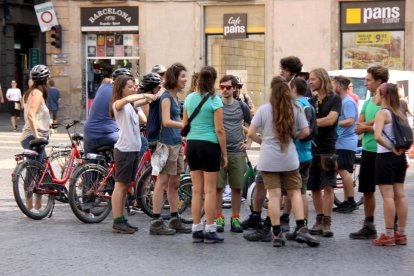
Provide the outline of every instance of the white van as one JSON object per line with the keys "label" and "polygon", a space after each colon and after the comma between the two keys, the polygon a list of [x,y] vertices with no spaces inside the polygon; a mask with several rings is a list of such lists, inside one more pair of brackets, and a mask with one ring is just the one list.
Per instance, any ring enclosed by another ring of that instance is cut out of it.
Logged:
{"label": "white van", "polygon": [[[364,85],[365,77],[367,74],[367,69],[346,69],[342,70],[328,71],[328,74],[332,77],[341,75],[348,77],[352,79],[353,87],[353,92],[359,96],[359,107],[361,108],[365,100],[370,98],[371,96]],[[410,110],[413,110],[414,102],[414,71],[407,71],[389,70],[390,77],[388,82],[393,83],[398,85],[398,87],[404,91],[405,98],[408,102]]]}

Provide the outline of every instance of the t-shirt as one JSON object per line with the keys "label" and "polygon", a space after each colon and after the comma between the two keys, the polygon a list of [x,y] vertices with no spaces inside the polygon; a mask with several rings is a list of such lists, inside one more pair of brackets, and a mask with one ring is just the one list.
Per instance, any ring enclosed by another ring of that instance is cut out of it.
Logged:
{"label": "t-shirt", "polygon": [[[361,114],[365,115],[365,122],[371,121],[371,120],[375,119],[375,117],[378,111],[381,110],[381,106],[376,105],[373,101],[373,97],[369,98],[371,99],[365,101],[361,110]],[[362,139],[362,146],[363,150],[373,152],[377,152],[377,144],[374,137],[374,133],[370,132],[365,132]]]}
{"label": "t-shirt", "polygon": [[240,148],[241,144],[243,141],[243,130],[242,125],[243,119],[247,124],[251,124],[251,117],[248,106],[244,103],[240,101],[233,100],[232,104],[228,105],[223,103],[223,121],[224,127],[226,134],[226,144],[228,153],[239,153],[243,151]]}
{"label": "t-shirt", "polygon": [[[311,160],[312,160],[311,143],[313,142],[311,141],[302,142],[298,140],[295,140],[296,149],[298,154],[299,160],[300,163],[305,162]],[[306,98],[307,97],[302,97],[297,99],[296,100],[296,101],[301,108],[304,109],[304,106],[308,106],[312,108],[309,102]]]}
{"label": "t-shirt", "polygon": [[48,88],[48,104],[49,110],[53,111],[57,111],[59,107],[60,91],[53,87],[49,87],[51,88]]}
{"label": "t-shirt", "polygon": [[135,111],[132,104],[125,104],[121,110],[117,111],[114,103],[112,107],[114,112],[115,119],[119,126],[119,137],[117,141],[113,147],[123,152],[139,152],[141,147],[140,131],[139,122],[138,116]]}
{"label": "t-shirt", "polygon": [[[337,137],[337,129],[338,119],[332,126],[324,127],[318,127],[318,134],[313,141],[312,146],[312,152],[316,154],[321,154],[334,153]],[[317,96],[313,97],[309,102],[315,109],[316,115],[318,119],[326,117],[332,111],[337,112],[339,116],[341,112],[341,108],[342,102],[340,97],[334,93],[329,93],[322,101],[320,104]]]}
{"label": "t-shirt", "polygon": [[[169,145],[178,145],[182,143],[182,139],[179,128],[171,128],[162,126],[160,133],[160,142]],[[162,122],[162,102],[165,98],[170,101],[170,119],[174,121],[180,122],[181,121],[180,117],[181,109],[178,104],[178,97],[176,98],[176,102],[170,93],[165,91],[160,98],[159,111],[161,124]]]}
{"label": "t-shirt", "polygon": [[357,95],[351,91],[349,91],[347,92],[348,96],[349,96],[353,99],[357,106],[358,108],[359,104],[359,99],[358,95]]}
{"label": "t-shirt", "polygon": [[[299,162],[298,155],[292,138],[286,150],[282,152],[279,143],[275,138],[275,134],[273,128],[272,106],[268,103],[263,105],[258,109],[253,118],[252,123],[254,125],[258,128],[262,129],[262,141],[260,149],[259,162],[258,160],[257,169],[261,171],[274,172],[286,172],[295,170],[299,168]],[[305,114],[299,106],[294,105],[295,129],[302,129],[309,126]]]}
{"label": "t-shirt", "polygon": [[96,96],[93,102],[90,110],[89,115],[86,121],[84,129],[84,139],[97,139],[108,136],[107,134],[115,133],[119,130],[117,122],[112,118],[109,115],[110,102],[112,94],[112,83],[105,83],[100,86],[96,94]]}
{"label": "t-shirt", "polygon": [[9,88],[6,93],[6,96],[9,101],[12,101],[16,102],[20,101],[22,97],[21,92],[22,91],[18,88]]}
{"label": "t-shirt", "polygon": [[160,103],[160,99],[157,99],[149,104],[149,111],[147,121],[147,125],[146,129],[149,142],[150,141],[158,141],[159,139],[160,130],[161,126]]}
{"label": "t-shirt", "polygon": [[342,104],[341,113],[339,117],[339,121],[341,121],[349,118],[353,118],[354,122],[352,126],[348,127],[343,127],[339,126],[338,133],[338,138],[336,144],[336,149],[340,149],[347,150],[356,151],[357,146],[358,142],[358,138],[355,132],[356,124],[358,117],[358,108],[354,100],[349,96],[347,96],[342,99]]}
{"label": "t-shirt", "polygon": [[[187,140],[198,140],[207,141],[215,143],[218,143],[218,138],[215,130],[214,119],[214,112],[218,109],[223,107],[223,104],[219,96],[210,96],[206,101],[201,108],[199,113],[195,117],[192,121],[190,125],[191,126],[189,134],[187,136]],[[201,101],[203,96],[197,92],[193,92],[186,97],[184,104],[184,109],[187,111],[188,119]]]}

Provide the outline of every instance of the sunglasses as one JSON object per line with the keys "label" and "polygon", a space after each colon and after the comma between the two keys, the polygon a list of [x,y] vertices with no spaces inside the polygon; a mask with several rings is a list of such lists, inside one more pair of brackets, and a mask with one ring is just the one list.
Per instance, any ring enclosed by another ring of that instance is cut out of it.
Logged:
{"label": "sunglasses", "polygon": [[233,88],[233,86],[231,85],[219,85],[219,88],[222,90],[226,89],[229,90]]}

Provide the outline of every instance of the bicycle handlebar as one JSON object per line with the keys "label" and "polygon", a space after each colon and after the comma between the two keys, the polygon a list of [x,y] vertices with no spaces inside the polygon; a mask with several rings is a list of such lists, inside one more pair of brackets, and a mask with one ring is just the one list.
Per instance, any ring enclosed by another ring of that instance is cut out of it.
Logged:
{"label": "bicycle handlebar", "polygon": [[72,122],[68,124],[58,123],[52,123],[50,127],[50,128],[55,129],[56,129],[61,126],[66,128],[67,129],[68,129],[77,124],[81,122],[77,120],[73,120]]}

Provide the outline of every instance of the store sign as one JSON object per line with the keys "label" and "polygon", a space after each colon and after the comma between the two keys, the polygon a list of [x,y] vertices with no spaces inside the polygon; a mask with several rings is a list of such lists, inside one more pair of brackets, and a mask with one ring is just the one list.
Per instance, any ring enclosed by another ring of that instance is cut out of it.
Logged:
{"label": "store sign", "polygon": [[50,31],[53,26],[59,25],[54,8],[52,2],[48,2],[37,5],[34,6],[40,28],[42,32]]}
{"label": "store sign", "polygon": [[99,7],[97,8],[81,8],[81,27],[82,31],[126,31],[130,30],[137,31],[138,29],[138,7]]}
{"label": "store sign", "polygon": [[247,14],[224,14],[224,25],[223,23],[224,29],[224,38],[229,39],[234,39],[247,38]]}
{"label": "store sign", "polygon": [[380,1],[376,2],[349,2],[341,4],[341,30],[345,31],[354,30],[393,30],[404,29],[405,19],[405,1]]}

